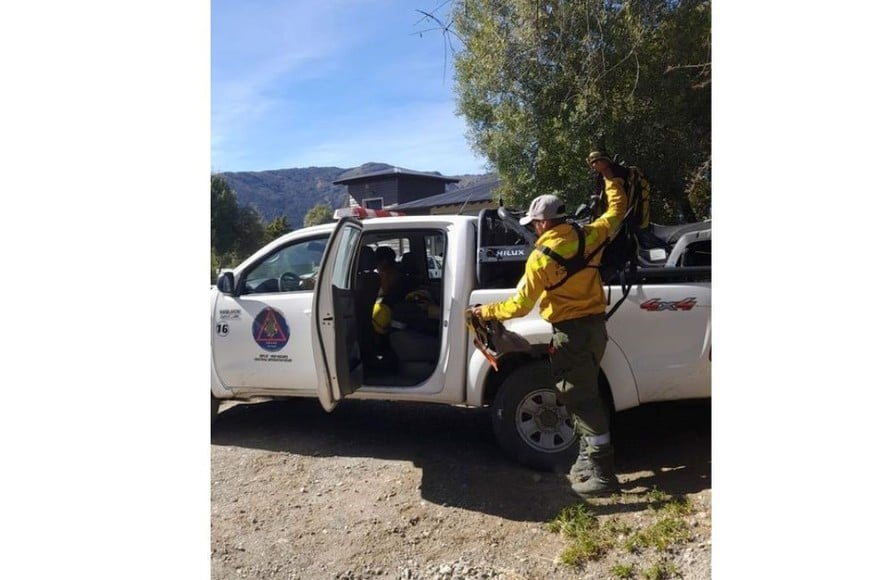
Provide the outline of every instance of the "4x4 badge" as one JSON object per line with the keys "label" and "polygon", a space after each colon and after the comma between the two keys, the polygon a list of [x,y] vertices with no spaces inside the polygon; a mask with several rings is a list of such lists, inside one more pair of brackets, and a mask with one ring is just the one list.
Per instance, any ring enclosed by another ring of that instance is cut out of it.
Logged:
{"label": "4x4 badge", "polygon": [[650,299],[639,305],[641,309],[654,312],[657,311],[679,311],[677,310],[687,311],[693,309],[697,302],[695,297],[690,297],[674,302],[661,301],[661,300],[657,298]]}

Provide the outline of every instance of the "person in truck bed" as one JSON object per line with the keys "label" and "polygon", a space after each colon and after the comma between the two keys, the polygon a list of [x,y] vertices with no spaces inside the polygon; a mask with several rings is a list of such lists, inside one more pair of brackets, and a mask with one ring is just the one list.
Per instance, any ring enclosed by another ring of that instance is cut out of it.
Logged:
{"label": "person in truck bed", "polygon": [[526,216],[519,221],[523,226],[532,223],[538,237],[534,249],[529,256],[514,296],[502,302],[471,306],[471,313],[483,319],[505,320],[527,315],[540,298],[540,316],[552,324],[553,334],[550,344],[550,366],[560,398],[574,418],[574,428],[580,438],[580,452],[571,472],[572,491],[581,497],[618,492],[618,480],[615,473],[614,450],[611,442],[609,409],[598,388],[598,373],[607,342],[605,315],[606,297],[597,267],[601,254],[600,248],[617,229],[626,213],[627,197],[618,180],[606,189],[608,208],[597,220],[583,226],[567,221],[565,205],[556,195],[542,195],[532,201]]}

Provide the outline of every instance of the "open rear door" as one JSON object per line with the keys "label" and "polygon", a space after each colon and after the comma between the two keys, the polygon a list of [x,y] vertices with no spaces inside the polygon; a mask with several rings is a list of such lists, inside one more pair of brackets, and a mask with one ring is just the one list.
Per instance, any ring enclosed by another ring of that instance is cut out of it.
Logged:
{"label": "open rear door", "polygon": [[340,399],[356,390],[361,385],[363,369],[354,310],[355,300],[353,288],[355,269],[363,225],[354,218],[342,218],[329,238],[315,286],[312,322],[312,336],[316,338],[314,342],[314,356],[318,377],[318,397],[325,410],[331,411]]}

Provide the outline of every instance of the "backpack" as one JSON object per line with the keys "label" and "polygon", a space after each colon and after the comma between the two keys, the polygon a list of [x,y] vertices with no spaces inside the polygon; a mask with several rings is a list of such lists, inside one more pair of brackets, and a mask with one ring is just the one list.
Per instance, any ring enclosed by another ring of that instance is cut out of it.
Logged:
{"label": "backpack", "polygon": [[649,181],[638,166],[629,166],[628,192],[631,206],[635,208],[635,216],[636,222],[634,226],[638,231],[648,229],[650,222],[650,199],[651,189]]}
{"label": "backpack", "polygon": [[[613,283],[627,270],[633,273],[637,269],[639,245],[638,234],[649,227],[650,219],[650,183],[639,167],[614,164],[616,176],[622,178],[626,186],[628,205],[624,219],[618,230],[605,247],[602,253],[600,268],[602,279],[605,283]],[[603,196],[603,178],[601,186]]]}

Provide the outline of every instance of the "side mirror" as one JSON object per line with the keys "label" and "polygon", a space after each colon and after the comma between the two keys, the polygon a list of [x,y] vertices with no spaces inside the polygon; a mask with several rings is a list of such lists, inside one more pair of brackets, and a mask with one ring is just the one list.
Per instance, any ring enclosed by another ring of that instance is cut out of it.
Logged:
{"label": "side mirror", "polygon": [[235,281],[233,272],[228,271],[220,274],[220,275],[217,281],[217,290],[225,294],[235,295]]}

